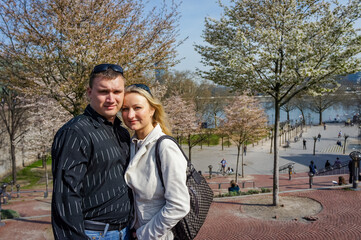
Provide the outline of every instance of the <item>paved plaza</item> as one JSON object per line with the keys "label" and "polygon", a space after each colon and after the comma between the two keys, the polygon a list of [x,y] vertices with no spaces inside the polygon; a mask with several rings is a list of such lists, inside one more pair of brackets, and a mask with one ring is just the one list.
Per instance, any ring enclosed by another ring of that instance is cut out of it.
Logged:
{"label": "paved plaza", "polygon": [[[347,148],[347,146],[354,146],[360,144],[358,138],[359,131],[358,126],[345,126],[341,123],[331,123],[326,125],[326,130],[323,129],[323,126],[308,126],[303,129],[302,137],[296,142],[294,142],[294,134],[290,139],[290,147],[285,148],[283,142],[279,149],[279,166],[291,162],[295,162],[295,172],[304,172],[308,171],[308,166],[313,160],[319,169],[323,168],[327,159],[333,164],[338,156],[342,162],[350,159],[348,154],[356,149]],[[208,173],[208,166],[213,165],[213,171],[218,170],[221,159],[226,158],[229,167],[236,168],[237,152],[237,148],[233,145],[230,147],[224,146],[223,152],[220,145],[216,146],[209,146],[203,145],[202,149],[198,146],[192,148],[192,162],[196,168],[204,173]],[[246,156],[244,156],[245,167],[244,171],[246,175],[263,174],[272,174],[273,166],[273,153],[270,153],[270,140],[263,140],[254,146],[248,145]],[[345,154],[343,154],[343,147],[338,147],[336,143],[338,139],[344,144],[344,137],[338,138],[339,131],[348,135]],[[315,155],[313,155],[313,151],[314,141],[313,137],[321,133],[321,140],[316,142]],[[303,138],[306,138],[306,145],[307,149],[303,151]],[[185,152],[188,153],[188,149],[184,147]],[[298,135],[300,134],[300,130],[298,130]]]}
{"label": "paved plaza", "polygon": [[[350,136],[347,141],[351,144],[358,144],[357,136],[359,132],[357,127],[346,127],[340,124],[328,124],[326,131],[320,126],[313,126],[304,130],[303,136],[307,141],[307,150],[302,150],[302,139],[297,142],[291,141],[289,148],[280,147],[280,165],[290,162],[295,162],[295,173],[290,181],[287,173],[280,173],[280,197],[301,197],[313,199],[322,205],[322,210],[316,216],[316,221],[307,222],[296,219],[287,221],[277,220],[267,220],[247,215],[244,210],[245,206],[252,205],[252,199],[266,195],[253,195],[228,198],[215,198],[204,226],[197,237],[197,240],[204,239],[354,239],[361,239],[361,191],[345,190],[349,185],[340,187],[332,183],[342,176],[348,181],[348,174],[339,175],[321,176],[315,176],[313,187],[309,190],[309,179],[307,175],[309,161],[313,160],[320,169],[328,158],[332,164],[337,156],[343,161],[351,159],[347,155],[355,149],[346,148],[346,153],[342,154],[343,149],[335,147],[337,139],[337,134],[340,130]],[[8,205],[2,205],[3,208],[17,210],[22,217],[14,220],[5,220],[5,226],[0,226],[0,239],[34,239],[38,240],[53,239],[50,221],[50,212],[51,196],[45,199],[40,193],[23,194],[19,199],[13,198]],[[269,154],[270,146],[270,141],[265,141],[254,146],[249,146],[245,160],[245,178],[240,178],[239,182],[243,192],[254,186],[258,188],[264,187],[272,189],[272,182],[273,154]],[[208,165],[218,166],[220,159],[224,158],[233,169],[236,165],[236,150],[235,146],[227,147],[222,152],[220,146],[210,147],[204,146],[200,149],[197,145],[192,152],[193,162],[197,169],[208,175]],[[213,178],[208,180],[215,194],[226,192],[230,181],[235,175],[224,176],[215,174]],[[316,143],[316,155],[313,155],[313,139],[320,131],[322,140]]]}

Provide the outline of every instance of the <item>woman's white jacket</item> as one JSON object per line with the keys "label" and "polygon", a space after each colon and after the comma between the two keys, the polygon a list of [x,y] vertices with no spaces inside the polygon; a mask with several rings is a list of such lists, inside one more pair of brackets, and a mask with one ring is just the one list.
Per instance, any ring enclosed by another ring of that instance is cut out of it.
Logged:
{"label": "woman's white jacket", "polygon": [[186,182],[186,174],[187,162],[177,145],[173,141],[166,139],[161,142],[159,150],[160,150],[161,168],[165,185],[164,189],[159,177],[155,157],[155,144],[158,138],[164,134],[158,124],[148,135],[139,150],[135,153],[135,145],[133,140],[131,144],[131,159],[125,174],[125,180],[129,187],[133,190],[135,205],[135,225],[138,239],[173,239],[173,235],[170,230],[184,217],[188,214],[190,207],[190,199]]}

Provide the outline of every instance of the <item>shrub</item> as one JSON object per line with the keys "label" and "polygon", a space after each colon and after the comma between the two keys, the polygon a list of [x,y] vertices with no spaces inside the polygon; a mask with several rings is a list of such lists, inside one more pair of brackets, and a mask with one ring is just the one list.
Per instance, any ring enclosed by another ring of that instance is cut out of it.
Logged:
{"label": "shrub", "polygon": [[19,218],[20,216],[18,212],[10,209],[2,209],[1,212],[1,219],[8,219]]}
{"label": "shrub", "polygon": [[265,188],[261,188],[261,193],[266,193],[271,192],[271,189]]}
{"label": "shrub", "polygon": [[260,192],[259,191],[254,189],[251,189],[247,192],[250,194],[259,194]]}

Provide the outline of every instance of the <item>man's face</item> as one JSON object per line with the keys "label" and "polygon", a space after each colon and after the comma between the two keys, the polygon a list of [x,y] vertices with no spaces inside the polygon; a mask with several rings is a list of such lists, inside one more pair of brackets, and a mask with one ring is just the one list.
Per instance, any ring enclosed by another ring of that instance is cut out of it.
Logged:
{"label": "man's face", "polygon": [[88,87],[87,92],[88,96],[90,100],[90,106],[98,113],[104,117],[109,121],[113,123],[116,115],[122,106],[124,97],[124,79],[120,76],[112,80],[107,79],[100,77],[94,79],[92,88]]}

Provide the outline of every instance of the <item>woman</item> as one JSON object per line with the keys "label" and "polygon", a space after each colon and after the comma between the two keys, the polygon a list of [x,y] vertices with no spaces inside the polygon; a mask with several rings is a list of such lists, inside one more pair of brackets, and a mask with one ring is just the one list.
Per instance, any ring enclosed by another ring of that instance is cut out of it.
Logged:
{"label": "woman", "polygon": [[233,192],[238,193],[239,193],[240,188],[239,187],[236,183],[235,180],[231,180],[230,185],[231,185],[228,189],[229,193]]}
{"label": "woman", "polygon": [[186,174],[187,162],[177,145],[172,140],[165,140],[161,142],[159,150],[160,154],[162,171],[164,182],[164,188],[159,177],[155,157],[155,144],[158,138],[165,134],[169,135],[171,134],[167,126],[166,116],[161,103],[154,98],[146,85],[142,84],[135,84],[125,88],[125,95],[122,110],[122,115],[125,125],[135,132],[131,142],[131,159],[125,174],[125,180],[129,187],[133,190],[135,211],[135,218],[132,225],[136,230],[136,237],[139,239],[173,239],[174,237],[171,230],[182,218],[186,216],[190,208],[190,200],[187,186],[186,185]]}

